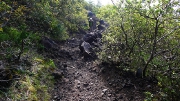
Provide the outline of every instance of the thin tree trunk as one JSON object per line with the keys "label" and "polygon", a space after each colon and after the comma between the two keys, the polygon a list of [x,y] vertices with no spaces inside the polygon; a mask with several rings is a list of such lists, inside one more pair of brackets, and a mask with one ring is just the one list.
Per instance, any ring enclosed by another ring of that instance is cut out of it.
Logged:
{"label": "thin tree trunk", "polygon": [[20,52],[18,57],[18,61],[19,61],[24,49],[24,40],[22,39],[21,43],[21,47]]}
{"label": "thin tree trunk", "polygon": [[147,68],[149,64],[153,59],[156,51],[157,40],[158,28],[159,27],[158,24],[159,22],[157,18],[156,19],[156,23],[154,35],[153,45],[151,53],[151,55],[146,63],[144,68],[143,71],[143,77],[147,76],[146,75]]}

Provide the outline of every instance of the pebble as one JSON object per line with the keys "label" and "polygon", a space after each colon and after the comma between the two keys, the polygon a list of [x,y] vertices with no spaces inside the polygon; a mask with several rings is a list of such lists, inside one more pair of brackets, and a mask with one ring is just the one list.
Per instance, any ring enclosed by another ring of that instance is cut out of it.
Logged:
{"label": "pebble", "polygon": [[111,97],[112,94],[108,94],[108,97]]}
{"label": "pebble", "polygon": [[109,89],[103,89],[102,92],[104,93]]}
{"label": "pebble", "polygon": [[78,86],[81,82],[79,80],[75,80],[75,84],[78,84]]}
{"label": "pebble", "polygon": [[112,86],[112,84],[113,83],[109,82],[109,85]]}
{"label": "pebble", "polygon": [[65,82],[69,82],[69,79],[65,78],[64,79]]}
{"label": "pebble", "polygon": [[84,83],[83,86],[86,87],[90,84],[87,83]]}
{"label": "pebble", "polygon": [[151,85],[147,85],[147,88],[151,88]]}

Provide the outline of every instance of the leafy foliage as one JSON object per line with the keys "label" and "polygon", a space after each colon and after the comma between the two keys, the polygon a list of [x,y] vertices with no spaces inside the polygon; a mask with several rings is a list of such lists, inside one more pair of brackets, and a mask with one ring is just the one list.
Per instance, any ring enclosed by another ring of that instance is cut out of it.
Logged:
{"label": "leafy foliage", "polygon": [[99,9],[97,16],[101,17],[107,20],[111,25],[108,32],[104,36],[104,41],[105,45],[100,57],[101,57],[102,61],[106,61],[115,62],[119,63],[119,68],[122,68],[126,70],[135,70],[138,68],[144,68],[143,76],[155,76],[157,77],[162,88],[159,93],[159,94],[163,92],[165,96],[157,99],[162,100],[166,99],[173,100],[177,100],[179,93],[177,83],[179,79],[177,75],[179,72],[179,63],[176,62],[179,61],[179,38],[175,36],[179,34],[179,18],[176,14],[178,10],[174,10],[174,6],[180,4],[175,1],[169,1],[159,0],[158,3],[155,3],[155,0],[145,1],[144,2],[138,1],[127,0],[119,2],[118,6],[108,5]]}
{"label": "leafy foliage", "polygon": [[[52,80],[53,78],[51,74],[51,73],[56,67],[55,66],[53,61],[51,60],[44,60],[39,57],[37,59],[37,57],[33,60],[32,61],[37,65],[35,65],[29,70],[27,71],[22,69],[26,69],[27,68],[20,69],[16,71],[16,75],[21,75],[21,79],[19,81],[15,81],[11,87],[11,91],[9,95],[12,99],[13,100],[22,100],[45,101],[49,101],[51,97],[49,93],[47,93],[51,90],[49,88],[53,89],[53,83],[54,81]],[[52,71],[50,72],[48,71]]]}
{"label": "leafy foliage", "polygon": [[[18,80],[12,78],[8,78],[13,80],[13,85],[10,86],[9,92],[4,92],[5,97],[8,93],[8,97],[11,97],[12,100],[22,100],[49,101],[50,99],[49,90],[52,85],[53,81],[51,74],[55,67],[53,60],[47,61],[43,59],[43,63],[37,61],[42,59],[37,59],[33,60],[31,56],[35,57],[34,54],[36,50],[42,47],[40,41],[43,36],[47,36],[53,38],[54,40],[61,41],[67,40],[69,37],[68,32],[78,31],[80,29],[87,29],[86,22],[87,24],[87,19],[85,6],[87,3],[83,0],[12,0],[0,0],[0,58],[0,62],[4,62],[4,66],[6,70],[11,71],[11,77],[18,76]],[[34,67],[31,64],[35,62],[35,64],[38,62],[38,66]]]}

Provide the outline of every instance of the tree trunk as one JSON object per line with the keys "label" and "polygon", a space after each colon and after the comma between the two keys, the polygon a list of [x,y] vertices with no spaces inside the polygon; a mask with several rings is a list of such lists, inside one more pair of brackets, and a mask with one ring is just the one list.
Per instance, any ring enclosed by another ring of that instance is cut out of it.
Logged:
{"label": "tree trunk", "polygon": [[157,18],[156,17],[156,22],[154,35],[153,46],[151,51],[151,55],[145,65],[145,66],[143,70],[143,77],[147,76],[146,75],[147,68],[150,62],[153,60],[155,52],[156,52],[157,38],[158,33],[158,29],[159,25],[158,26],[159,22]]}

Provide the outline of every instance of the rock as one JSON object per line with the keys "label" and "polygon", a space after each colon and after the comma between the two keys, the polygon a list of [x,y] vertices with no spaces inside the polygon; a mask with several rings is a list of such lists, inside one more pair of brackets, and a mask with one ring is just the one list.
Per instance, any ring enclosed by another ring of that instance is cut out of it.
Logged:
{"label": "rock", "polygon": [[[79,85],[77,85],[77,88],[80,89],[82,87]],[[81,91],[80,90],[80,92],[81,92]]]}
{"label": "rock", "polygon": [[101,24],[105,24],[104,21],[105,20],[100,19],[99,23]]}
{"label": "rock", "polygon": [[64,80],[66,83],[69,82],[69,79],[65,78],[64,79]]}
{"label": "rock", "polygon": [[147,88],[151,88],[151,85],[147,85]]}
{"label": "rock", "polygon": [[105,27],[109,27],[109,24],[106,22],[104,22]]}
{"label": "rock", "polygon": [[83,86],[86,87],[90,85],[88,83],[84,83]]}
{"label": "rock", "polygon": [[101,96],[105,95],[105,94],[108,89],[103,89],[101,95]]}
{"label": "rock", "polygon": [[87,86],[87,90],[90,90],[91,89],[90,85],[88,88]]}
{"label": "rock", "polygon": [[87,17],[91,17],[96,15],[92,12],[90,11],[89,11],[87,13]]}
{"label": "rock", "polygon": [[104,32],[105,28],[103,25],[102,25],[98,25],[98,30],[103,30]]}
{"label": "rock", "polygon": [[114,98],[113,101],[118,101],[118,99],[116,98]]}
{"label": "rock", "polygon": [[53,49],[57,48],[58,44],[57,46],[57,43],[56,43],[52,40],[47,37],[43,37],[40,41],[40,42],[45,48],[45,49],[49,50],[47,49]]}
{"label": "rock", "polygon": [[90,44],[84,41],[84,43],[83,41],[79,48],[81,51],[82,54],[83,52],[83,56],[86,58],[92,57],[92,56],[94,53],[92,48]]}
{"label": "rock", "polygon": [[102,92],[104,93],[109,89],[103,89]]}
{"label": "rock", "polygon": [[58,97],[59,96],[54,96],[54,99],[57,99]]}
{"label": "rock", "polygon": [[111,82],[107,83],[111,86],[112,86],[112,83]]}
{"label": "rock", "polygon": [[111,97],[112,94],[108,94],[108,97]]}
{"label": "rock", "polygon": [[65,64],[64,62],[63,67],[66,68],[67,66],[66,62]]}
{"label": "rock", "polygon": [[0,61],[0,70],[4,70],[5,69],[2,61]]}
{"label": "rock", "polygon": [[103,94],[105,93],[101,93],[101,96],[105,95]]}
{"label": "rock", "polygon": [[97,42],[95,33],[89,33],[85,35],[84,34],[83,41],[90,43],[88,44],[92,44],[92,42]]}
{"label": "rock", "polygon": [[113,57],[109,56],[108,55],[108,59],[111,59]]}
{"label": "rock", "polygon": [[57,79],[62,78],[63,74],[63,73],[58,71],[54,71],[52,74],[56,80]]}
{"label": "rock", "polygon": [[[95,33],[96,37],[97,38],[102,39],[100,38],[102,38],[102,33],[98,32]],[[97,39],[95,40],[99,41]]]}
{"label": "rock", "polygon": [[75,80],[75,84],[80,85],[81,82],[79,80]]}
{"label": "rock", "polygon": [[141,78],[143,78],[143,69],[142,68],[138,68],[136,72],[136,77]]}

